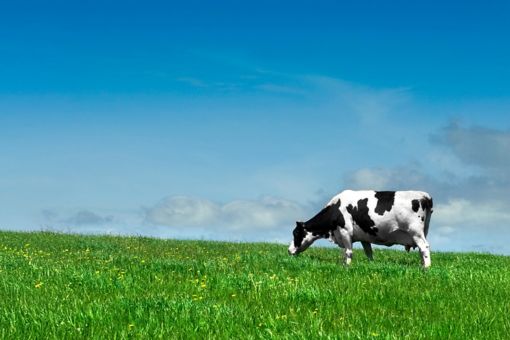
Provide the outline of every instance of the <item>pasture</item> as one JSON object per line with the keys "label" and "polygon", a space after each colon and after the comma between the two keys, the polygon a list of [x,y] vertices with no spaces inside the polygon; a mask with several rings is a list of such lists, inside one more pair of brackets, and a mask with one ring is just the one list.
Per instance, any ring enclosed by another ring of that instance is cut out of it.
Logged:
{"label": "pasture", "polygon": [[287,246],[275,244],[165,240],[137,237],[87,236],[40,232],[34,233],[0,232],[0,339],[67,338],[162,338],[166,339],[215,338],[325,338],[382,339],[413,338],[504,339],[510,335],[510,257],[471,253],[440,253],[432,251],[432,268],[427,271],[421,269],[419,255],[415,250],[409,254],[397,247],[392,250],[374,249],[375,262],[368,262],[361,250],[355,250],[352,266],[348,268],[339,264],[340,258],[338,249],[313,247],[298,257],[287,256]]}

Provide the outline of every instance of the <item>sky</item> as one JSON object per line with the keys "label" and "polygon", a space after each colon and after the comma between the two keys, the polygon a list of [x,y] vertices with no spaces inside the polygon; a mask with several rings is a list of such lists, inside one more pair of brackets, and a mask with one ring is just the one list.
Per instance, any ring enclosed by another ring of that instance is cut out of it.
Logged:
{"label": "sky", "polygon": [[40,230],[214,240],[288,242],[296,220],[308,220],[337,193],[345,189],[424,190],[433,195],[435,204],[429,235],[432,251],[478,251],[510,255],[510,29],[508,2],[455,1],[395,2],[289,1],[142,2],[140,1],[60,1],[3,3],[0,13],[0,230]]}

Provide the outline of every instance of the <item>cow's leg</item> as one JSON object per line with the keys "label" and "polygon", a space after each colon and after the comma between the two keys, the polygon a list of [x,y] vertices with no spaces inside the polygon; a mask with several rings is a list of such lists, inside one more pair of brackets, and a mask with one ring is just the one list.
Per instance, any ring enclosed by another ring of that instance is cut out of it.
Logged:
{"label": "cow's leg", "polygon": [[340,238],[342,243],[344,247],[344,262],[346,265],[350,265],[352,258],[352,242],[351,238],[349,234],[346,229],[341,229],[340,232]]}
{"label": "cow's leg", "polygon": [[[347,265],[350,265],[351,263],[353,251],[352,253],[352,243],[349,243],[349,244],[345,246],[344,259],[344,263]],[[343,244],[345,245],[345,243]]]}
{"label": "cow's leg", "polygon": [[365,253],[369,261],[372,261],[373,259],[373,254],[371,244],[368,242],[366,242],[362,241],[361,243],[363,247]]}
{"label": "cow's leg", "polygon": [[422,260],[422,264],[424,268],[427,268],[431,266],[430,249],[430,247],[428,242],[423,235],[419,235],[421,236],[415,236],[413,239],[420,252]]}

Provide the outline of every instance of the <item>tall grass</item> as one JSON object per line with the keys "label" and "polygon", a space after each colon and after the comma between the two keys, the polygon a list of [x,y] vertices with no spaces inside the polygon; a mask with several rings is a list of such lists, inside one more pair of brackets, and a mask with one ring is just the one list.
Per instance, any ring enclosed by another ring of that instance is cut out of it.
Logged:
{"label": "tall grass", "polygon": [[313,248],[296,258],[287,256],[284,245],[164,240],[136,237],[81,236],[46,233],[24,233],[0,232],[0,337],[5,339],[76,338],[270,338],[315,338],[320,337],[343,338],[455,338],[502,339],[510,337],[510,257],[470,253],[432,253],[432,269],[426,271],[421,269],[418,253],[375,249],[375,262],[368,262],[360,251],[355,251],[353,263],[350,269],[340,265],[338,249]]}

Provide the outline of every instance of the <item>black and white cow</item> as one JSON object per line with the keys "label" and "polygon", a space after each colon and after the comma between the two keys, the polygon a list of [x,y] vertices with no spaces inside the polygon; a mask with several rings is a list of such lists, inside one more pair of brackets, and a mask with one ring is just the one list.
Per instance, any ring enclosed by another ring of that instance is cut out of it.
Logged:
{"label": "black and white cow", "polygon": [[345,190],[332,198],[328,204],[315,216],[306,222],[296,222],[296,227],[293,232],[294,237],[290,244],[288,251],[290,255],[295,255],[305,250],[316,240],[322,238],[328,238],[345,249],[345,264],[350,264],[352,256],[352,243],[360,241],[368,258],[372,261],[372,252],[371,243],[389,246],[396,244],[404,245],[407,251],[412,247],[418,247],[421,254],[423,267],[428,268],[431,264],[429,245],[426,239],[428,231],[433,205],[432,198],[428,193],[420,191],[359,191]]}

